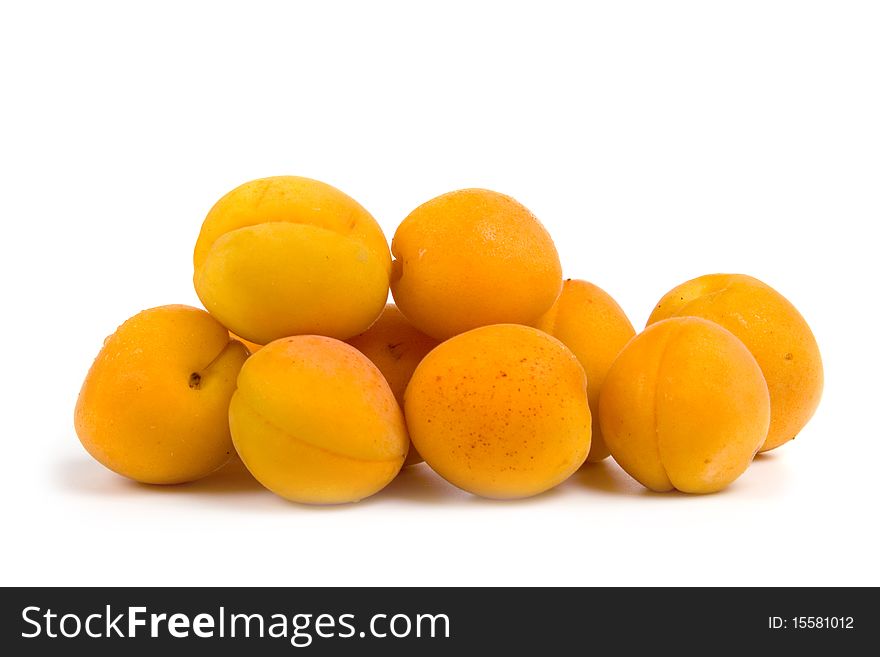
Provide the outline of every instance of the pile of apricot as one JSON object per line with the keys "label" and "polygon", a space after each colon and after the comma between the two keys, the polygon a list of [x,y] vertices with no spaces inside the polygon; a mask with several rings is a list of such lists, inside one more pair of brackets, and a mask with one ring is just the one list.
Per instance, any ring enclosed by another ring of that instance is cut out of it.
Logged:
{"label": "pile of apricot", "polygon": [[[251,181],[229,192],[213,206],[203,223],[194,251],[194,286],[206,310],[177,305],[148,309],[127,320],[106,340],[84,382],[75,410],[75,427],[82,444],[95,459],[120,475],[149,484],[177,484],[206,477],[236,455],[259,482],[280,496],[300,503],[331,504],[357,501],[380,491],[405,467],[423,461],[447,481],[474,494],[498,499],[536,495],[561,483],[585,463],[611,458],[650,490],[707,493],[722,489],[744,473],[757,452],[773,449],[793,439],[816,411],[823,385],[822,361],[811,329],[793,305],[770,286],[745,275],[713,274],[685,282],[663,296],[640,335],[611,296],[586,280],[565,280],[553,240],[538,219],[512,197],[479,188],[446,193],[417,207],[400,224],[389,247],[378,223],[360,204],[332,186],[307,178],[284,176]],[[397,305],[386,304],[389,288]]]}

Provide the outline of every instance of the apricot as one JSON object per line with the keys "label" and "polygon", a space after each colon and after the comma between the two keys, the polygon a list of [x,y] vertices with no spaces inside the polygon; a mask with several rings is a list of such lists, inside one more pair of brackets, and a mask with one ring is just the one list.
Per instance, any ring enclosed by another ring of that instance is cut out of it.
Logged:
{"label": "apricot", "polygon": [[[394,304],[387,304],[381,316],[367,331],[347,341],[371,360],[385,377],[401,409],[404,405],[404,393],[416,367],[428,352],[436,346],[439,342],[419,331],[404,317]],[[415,465],[423,460],[411,443],[404,466]]]}
{"label": "apricot", "polygon": [[564,343],[576,356],[583,367],[587,377],[589,405],[592,417],[592,437],[587,462],[599,462],[610,454],[602,437],[597,408],[600,391],[607,372],[620,351],[635,334],[635,330],[624,312],[612,297],[599,287],[586,281],[569,279],[564,282],[562,291],[554,306],[537,322],[536,327],[552,335]]}
{"label": "apricot", "polygon": [[248,355],[247,348],[230,338],[226,329],[205,311],[182,305],[169,305],[146,310],[127,320],[105,341],[84,382],[75,409],[75,429],[84,447],[95,459],[114,472],[143,483],[172,484],[196,480],[223,466],[233,452],[227,417],[228,404],[233,393],[238,372]]}
{"label": "apricot", "polygon": [[465,189],[436,197],[412,211],[399,226],[392,241],[393,265],[390,287],[396,303],[404,315],[421,331],[440,340],[480,326],[502,323],[532,324],[553,304],[561,289],[561,268],[557,251],[549,234],[530,211],[509,196],[483,189]]}
{"label": "apricot", "polygon": [[368,358],[346,343],[324,336],[294,336],[269,343],[249,358],[238,377],[238,386],[229,406],[229,421],[236,450],[247,468],[260,483],[281,497],[301,503],[334,504],[357,501],[378,492],[396,476],[405,459],[409,442],[402,412],[382,374]]}
{"label": "apricot", "polygon": [[260,345],[281,337],[313,333],[344,339],[365,331],[380,314],[387,298],[390,269],[390,251],[380,227],[370,214],[354,200],[330,185],[302,177],[282,176],[250,181],[226,194],[213,206],[203,223],[194,253],[194,286],[199,297],[209,311],[232,332]]}
{"label": "apricot", "polygon": [[621,467],[644,486],[658,492],[675,489],[690,493],[709,493],[723,489],[743,473],[766,438],[770,420],[770,398],[766,383],[756,360],[742,342],[731,333],[717,324],[700,318],[671,318],[650,326],[626,345],[608,372],[601,391],[598,410],[604,439],[613,457]]}
{"label": "apricot", "polygon": [[820,352],[812,331],[797,309],[783,296],[771,287],[750,276],[734,274],[714,274],[696,278],[673,289],[661,299],[648,320],[648,325],[669,317],[684,316],[702,317],[717,323],[729,330],[745,344],[760,365],[770,391],[771,407],[770,429],[760,451],[771,450],[795,438],[814,414],[822,395],[824,376]]}
{"label": "apricot", "polygon": [[505,324],[473,329],[438,345],[417,366],[405,394],[405,414],[413,443],[430,467],[452,484],[477,495],[500,499],[532,496],[559,485],[583,464],[590,447],[591,422],[585,373],[574,354],[558,340],[537,329],[521,325]]}

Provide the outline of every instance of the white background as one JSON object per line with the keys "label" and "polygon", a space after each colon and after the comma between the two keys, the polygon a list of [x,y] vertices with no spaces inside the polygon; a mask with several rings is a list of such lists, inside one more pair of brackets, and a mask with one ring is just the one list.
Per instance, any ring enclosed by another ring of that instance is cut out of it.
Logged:
{"label": "white background", "polygon": [[[2,242],[3,431],[1,582],[5,584],[241,584],[272,585],[397,584],[879,584],[876,473],[880,464],[877,225],[880,216],[880,16],[876,2],[812,2],[446,2],[284,2],[20,3],[0,9],[0,159]],[[310,508],[282,502],[235,471],[189,486],[152,488],[124,481],[90,460],[73,434],[72,413],[79,386],[105,335],[140,309],[172,302],[198,304],[191,285],[191,253],[203,216],[218,197],[246,179],[287,173],[323,179],[354,196],[379,219],[389,238],[400,220],[419,203],[451,189],[479,185],[512,194],[537,214],[555,238],[568,276],[590,279],[612,293],[640,328],[660,295],[687,278],[718,271],[751,273],[778,288],[796,304],[816,331],[826,366],[826,394],[815,418],[796,441],[760,459],[730,490],[707,497],[650,494],[609,462],[586,469],[549,494],[519,502],[486,502],[455,490],[420,465],[369,501],[338,508]]]}

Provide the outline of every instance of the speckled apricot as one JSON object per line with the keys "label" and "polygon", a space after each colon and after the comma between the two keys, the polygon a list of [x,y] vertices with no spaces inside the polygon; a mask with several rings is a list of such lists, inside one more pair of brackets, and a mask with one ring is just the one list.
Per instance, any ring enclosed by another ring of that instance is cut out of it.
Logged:
{"label": "speckled apricot", "polygon": [[[394,304],[387,304],[380,318],[365,332],[347,341],[364,354],[376,365],[387,381],[402,410],[404,403],[404,392],[418,364],[430,350],[437,346],[438,342],[419,331],[404,317]],[[418,464],[423,460],[416,449],[411,445],[404,466]]]}
{"label": "speckled apricot", "polygon": [[572,350],[583,367],[587,376],[589,401],[592,417],[592,437],[590,451],[586,461],[597,462],[606,458],[610,454],[602,437],[597,408],[600,391],[608,370],[620,351],[635,334],[634,328],[622,309],[612,297],[599,287],[586,281],[569,279],[564,282],[562,292],[554,305],[537,323],[536,327],[556,337]]}
{"label": "speckled apricot", "polygon": [[189,306],[171,305],[146,310],[130,318],[106,339],[83,384],[75,409],[75,429],[82,444],[95,459],[117,473],[143,483],[172,484],[193,481],[209,474],[226,463],[233,451],[227,419],[228,404],[234,390],[237,375],[248,354],[243,344],[230,339],[227,330],[206,312]]}
{"label": "speckled apricot", "polygon": [[771,450],[795,438],[813,415],[820,401],[824,381],[823,366],[818,346],[810,328],[796,308],[784,297],[768,285],[750,276],[734,274],[716,274],[703,276],[684,283],[667,293],[656,306],[649,320],[650,324],[669,317],[694,316],[714,321],[732,332],[746,345],[760,365],[770,391],[771,407],[770,429],[761,451]]}
{"label": "speckled apricot", "polygon": [[281,337],[303,334],[318,334],[344,339],[357,335],[369,327],[381,312],[387,298],[390,270],[390,253],[384,235],[375,219],[358,203],[334,187],[318,181],[294,176],[280,176],[251,181],[231,191],[218,201],[205,218],[194,252],[194,283],[197,294],[209,312],[234,333],[253,343],[264,344]]}
{"label": "speckled apricot", "polygon": [[341,341],[321,336],[296,336],[271,342],[252,355],[240,372],[237,388],[229,405],[229,421],[236,450],[247,468],[260,483],[280,496],[300,503],[333,504],[357,501],[379,491],[396,476],[404,461],[409,443],[402,413],[388,384],[373,363],[355,348]]}
{"label": "speckled apricot", "polygon": [[553,304],[561,289],[561,269],[556,248],[547,231],[529,210],[508,196],[484,189],[468,189],[448,193],[428,201],[411,212],[399,226],[392,241],[393,265],[391,288],[396,304],[404,315],[421,331],[440,340],[479,326],[501,323],[533,324]]}
{"label": "speckled apricot", "polygon": [[555,338],[535,328],[506,324],[483,327],[458,335],[434,348],[418,365],[405,394],[406,417],[412,441],[429,466],[454,485],[475,494],[493,498],[515,498],[536,495],[561,483],[580,467],[589,451],[591,422],[585,374],[573,353]]}
{"label": "speckled apricot", "polygon": [[711,493],[726,487],[745,471],[766,437],[770,419],[770,396],[758,363],[740,340],[721,326],[701,318],[688,317],[669,319],[650,326],[627,344],[608,372],[600,394],[599,417],[604,439],[613,457],[633,478],[654,491],[678,490],[690,493]]}

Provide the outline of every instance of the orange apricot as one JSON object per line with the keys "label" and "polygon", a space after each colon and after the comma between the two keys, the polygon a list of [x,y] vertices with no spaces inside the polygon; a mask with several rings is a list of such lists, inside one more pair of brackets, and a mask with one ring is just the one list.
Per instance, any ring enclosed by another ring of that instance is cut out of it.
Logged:
{"label": "orange apricot", "polygon": [[392,242],[393,261],[391,288],[396,304],[404,315],[421,331],[440,340],[480,326],[502,323],[532,324],[553,304],[561,289],[561,267],[555,245],[546,230],[531,212],[511,197],[484,189],[465,189],[436,197],[413,210],[398,227]]}
{"label": "orange apricot", "polygon": [[610,453],[603,439],[598,418],[597,406],[601,388],[608,371],[620,351],[635,334],[635,330],[624,312],[612,297],[599,287],[586,281],[569,279],[564,282],[562,292],[554,305],[537,323],[536,327],[552,335],[564,343],[577,357],[584,369],[587,377],[589,403],[592,416],[592,440],[587,462],[597,462],[606,458]]}
{"label": "orange apricot", "polygon": [[506,324],[477,328],[454,337],[436,347],[418,365],[405,394],[405,411],[412,442],[431,468],[454,485],[477,495],[502,499],[533,496],[560,484],[582,465],[590,448],[591,417],[587,399],[586,377],[574,354],[558,340],[539,330],[522,325]]}
{"label": "orange apricot", "polygon": [[358,203],[334,187],[318,181],[294,176],[280,176],[248,182],[228,193],[216,203],[205,218],[194,252],[194,283],[197,294],[209,312],[234,333],[254,343],[264,344],[281,337],[303,334],[318,334],[345,339],[363,332],[379,316],[387,298],[390,270],[390,251],[377,221]]}
{"label": "orange apricot", "polygon": [[673,289],[660,300],[649,319],[648,325],[669,317],[695,316],[713,321],[732,332],[745,344],[760,365],[770,391],[771,407],[770,429],[760,452],[771,450],[795,438],[813,415],[820,401],[824,380],[822,360],[816,340],[809,326],[795,307],[773,288],[750,276],[734,274],[714,274],[696,278]]}
{"label": "orange apricot", "polygon": [[229,406],[229,421],[235,447],[245,466],[260,483],[281,497],[301,503],[336,504],[357,501],[378,492],[396,476],[404,461],[409,443],[402,412],[383,376],[367,357],[346,343],[324,336],[294,336],[269,343],[251,356],[239,374],[237,387]]}
{"label": "orange apricot", "polygon": [[[404,393],[415,369],[427,353],[437,346],[438,342],[416,329],[402,314],[394,304],[387,304],[380,318],[365,332],[346,341],[370,359],[384,376],[401,408],[404,406]],[[404,466],[415,465],[423,460],[411,443]]]}
{"label": "orange apricot", "polygon": [[227,411],[238,373],[248,354],[245,346],[229,337],[227,330],[206,312],[189,306],[171,305],[146,310],[127,320],[104,343],[82,386],[75,410],[75,429],[82,444],[95,459],[117,473],[140,482],[156,484],[171,484],[191,481],[206,476],[226,463],[233,451],[227,419]]}
{"label": "orange apricot", "polygon": [[626,345],[609,370],[601,391],[598,410],[604,439],[615,461],[634,478],[649,489],[660,492],[675,489],[690,493],[706,493],[718,491],[730,484],[745,471],[766,437],[770,419],[770,399],[766,383],[756,360],[739,339],[721,326],[700,318],[671,318],[650,326]]}

